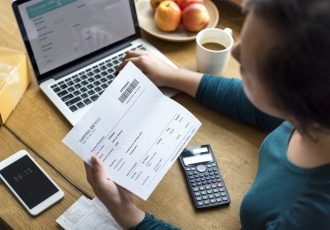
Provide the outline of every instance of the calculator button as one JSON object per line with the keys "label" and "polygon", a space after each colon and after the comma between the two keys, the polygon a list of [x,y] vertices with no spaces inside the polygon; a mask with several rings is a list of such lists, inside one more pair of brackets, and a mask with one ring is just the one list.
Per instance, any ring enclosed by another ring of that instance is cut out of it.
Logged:
{"label": "calculator button", "polygon": [[206,205],[210,203],[208,200],[205,200],[204,203]]}
{"label": "calculator button", "polygon": [[223,202],[224,201],[227,201],[229,199],[226,197],[222,197]]}
{"label": "calculator button", "polygon": [[208,164],[207,167],[210,168],[212,167],[211,164]]}
{"label": "calculator button", "polygon": [[195,192],[199,191],[198,187],[194,187],[196,188],[193,188],[194,193]]}
{"label": "calculator button", "polygon": [[202,184],[205,185],[206,183],[206,181],[203,181]]}
{"label": "calculator button", "polygon": [[207,168],[205,165],[199,165],[196,167],[197,171],[201,172],[205,172]]}
{"label": "calculator button", "polygon": [[199,188],[201,191],[205,190],[205,187],[204,186],[200,186]]}
{"label": "calculator button", "polygon": [[218,188],[219,187],[222,187],[222,183],[217,183]]}
{"label": "calculator button", "polygon": [[200,192],[196,192],[194,193],[196,197],[200,196]]}
{"label": "calculator button", "polygon": [[201,202],[200,200],[197,204],[200,206],[204,205],[203,204],[202,200]]}
{"label": "calculator button", "polygon": [[207,180],[207,183],[210,184],[211,184],[212,181],[211,180]]}
{"label": "calculator button", "polygon": [[210,164],[214,167],[217,165],[214,163]]}
{"label": "calculator button", "polygon": [[217,189],[213,189],[213,192],[216,193],[220,190]]}
{"label": "calculator button", "polygon": [[202,196],[203,195],[206,195],[208,193],[205,191],[201,191]]}
{"label": "calculator button", "polygon": [[219,194],[221,194],[221,196],[225,197],[227,195],[225,194],[227,193],[223,192]]}
{"label": "calculator button", "polygon": [[212,184],[212,188],[216,188],[217,186],[217,184]]}
{"label": "calculator button", "polygon": [[198,185],[196,183],[192,183],[193,188],[194,187]]}
{"label": "calculator button", "polygon": [[216,200],[217,202],[221,202],[223,200],[221,198],[217,198]]}
{"label": "calculator button", "polygon": [[205,200],[208,199],[208,196],[205,195],[201,197]]}
{"label": "calculator button", "polygon": [[198,201],[201,201],[202,199],[202,197],[196,197],[197,202]]}
{"label": "calculator button", "polygon": [[197,185],[200,186],[203,184],[200,182],[198,182]]}
{"label": "calculator button", "polygon": [[210,201],[211,203],[215,203],[217,201],[215,199],[211,199]]}
{"label": "calculator button", "polygon": [[211,194],[207,196],[211,199],[215,197],[213,196],[215,195]]}
{"label": "calculator button", "polygon": [[191,169],[190,168],[186,168],[186,171],[190,171]]}
{"label": "calculator button", "polygon": [[219,189],[220,192],[224,192],[225,191],[223,187]]}
{"label": "calculator button", "polygon": [[208,195],[209,194],[212,194],[212,190],[207,190]]}
{"label": "calculator button", "polygon": [[210,189],[212,187],[210,185],[206,185],[205,187],[206,189]]}
{"label": "calculator button", "polygon": [[188,175],[191,176],[194,174],[191,172],[189,172]]}
{"label": "calculator button", "polygon": [[219,198],[220,197],[220,193],[215,193],[215,195],[214,193],[215,197]]}

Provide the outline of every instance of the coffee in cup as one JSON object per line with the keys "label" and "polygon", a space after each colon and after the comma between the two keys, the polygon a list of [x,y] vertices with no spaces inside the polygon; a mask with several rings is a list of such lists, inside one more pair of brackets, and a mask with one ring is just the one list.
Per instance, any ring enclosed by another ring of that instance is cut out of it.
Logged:
{"label": "coffee in cup", "polygon": [[222,29],[216,28],[208,28],[199,32],[196,37],[196,54],[197,70],[200,72],[214,74],[218,74],[224,69],[228,62],[230,55],[231,49],[234,43],[232,36],[232,30],[229,28]]}
{"label": "coffee in cup", "polygon": [[202,46],[207,49],[209,50],[216,51],[223,50],[227,48],[223,45],[219,43],[213,42],[205,42],[207,43],[203,43]]}

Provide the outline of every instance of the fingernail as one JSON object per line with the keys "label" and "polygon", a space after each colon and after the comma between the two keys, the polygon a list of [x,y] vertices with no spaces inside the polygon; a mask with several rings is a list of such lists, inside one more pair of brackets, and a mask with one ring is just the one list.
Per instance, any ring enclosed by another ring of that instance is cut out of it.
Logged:
{"label": "fingernail", "polygon": [[92,157],[92,161],[95,162],[96,162],[97,158],[96,160],[96,156],[93,155]]}

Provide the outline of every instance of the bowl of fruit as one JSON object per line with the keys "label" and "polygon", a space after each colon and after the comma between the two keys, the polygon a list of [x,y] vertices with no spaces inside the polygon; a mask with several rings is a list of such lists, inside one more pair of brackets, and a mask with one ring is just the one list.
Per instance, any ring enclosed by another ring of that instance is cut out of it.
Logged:
{"label": "bowl of fruit", "polygon": [[165,40],[172,41],[187,41],[194,40],[199,31],[205,28],[212,28],[217,26],[219,18],[219,13],[217,8],[211,0],[136,0],[135,2],[139,24],[140,28],[148,33]]}

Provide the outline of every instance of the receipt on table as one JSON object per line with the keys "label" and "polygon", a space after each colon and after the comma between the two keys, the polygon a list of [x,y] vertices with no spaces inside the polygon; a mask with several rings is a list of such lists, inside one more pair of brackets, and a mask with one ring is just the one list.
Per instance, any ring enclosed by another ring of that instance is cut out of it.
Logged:
{"label": "receipt on table", "polygon": [[100,202],[96,204],[94,200],[98,201],[97,198],[92,201],[82,195],[74,204],[59,217],[56,221],[63,229],[68,230],[91,230],[89,229],[98,230],[108,229],[111,230],[122,230],[122,229],[107,210],[99,207],[98,205]]}

